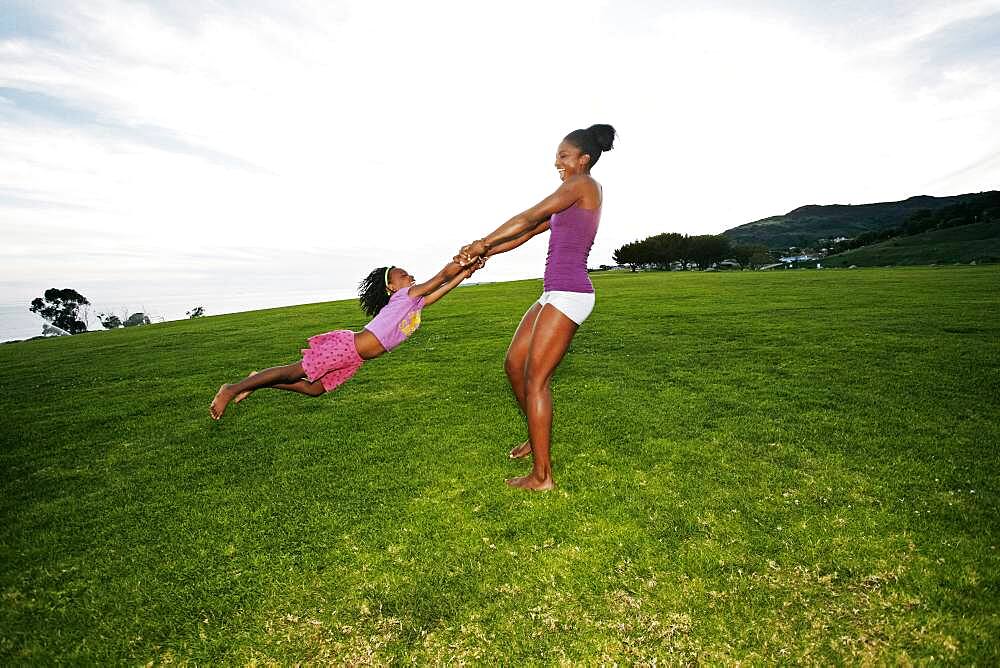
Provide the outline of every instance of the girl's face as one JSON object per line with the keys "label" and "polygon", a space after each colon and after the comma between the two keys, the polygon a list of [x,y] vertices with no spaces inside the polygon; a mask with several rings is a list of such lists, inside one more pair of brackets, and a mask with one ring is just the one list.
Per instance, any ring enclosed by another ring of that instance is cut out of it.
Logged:
{"label": "girl's face", "polygon": [[578,174],[587,173],[590,160],[590,155],[581,153],[580,149],[571,143],[564,141],[559,144],[555,162],[555,166],[559,173],[561,181],[564,181],[571,176]]}
{"label": "girl's face", "polygon": [[407,288],[415,284],[415,280],[413,276],[409,274],[406,270],[399,267],[395,267],[390,270],[389,275],[388,289],[393,293],[401,289]]}

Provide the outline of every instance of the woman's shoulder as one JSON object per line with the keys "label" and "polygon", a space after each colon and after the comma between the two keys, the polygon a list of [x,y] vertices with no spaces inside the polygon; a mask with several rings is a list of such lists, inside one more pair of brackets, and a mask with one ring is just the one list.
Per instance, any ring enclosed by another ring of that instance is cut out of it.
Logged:
{"label": "woman's shoulder", "polygon": [[593,177],[588,174],[576,174],[566,179],[564,186],[571,188],[578,198],[577,203],[586,208],[591,209],[599,207],[602,202],[602,189],[600,185]]}
{"label": "woman's shoulder", "polygon": [[575,174],[566,178],[564,185],[575,188],[599,188],[599,184],[593,176],[589,174],[582,173],[580,174]]}

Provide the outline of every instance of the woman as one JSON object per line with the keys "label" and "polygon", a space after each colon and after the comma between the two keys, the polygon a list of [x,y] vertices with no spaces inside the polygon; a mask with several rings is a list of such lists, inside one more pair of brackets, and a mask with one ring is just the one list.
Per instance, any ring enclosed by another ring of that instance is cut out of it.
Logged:
{"label": "woman", "polygon": [[455,260],[464,265],[478,257],[487,257],[512,250],[537,235],[551,229],[542,296],[525,312],[506,354],[505,370],[519,405],[527,420],[529,440],[511,450],[510,457],[515,459],[533,454],[533,466],[530,475],[506,480],[510,486],[539,491],[553,489],[550,453],[552,410],[550,379],[566,352],[576,331],[591,312],[595,301],[594,290],[587,273],[587,259],[597,231],[602,203],[602,188],[589,174],[603,152],[612,148],[616,130],[610,125],[594,125],[589,128],[574,130],[559,144],[555,164],[563,183],[555,192],[533,207],[513,217],[489,235],[462,248]]}

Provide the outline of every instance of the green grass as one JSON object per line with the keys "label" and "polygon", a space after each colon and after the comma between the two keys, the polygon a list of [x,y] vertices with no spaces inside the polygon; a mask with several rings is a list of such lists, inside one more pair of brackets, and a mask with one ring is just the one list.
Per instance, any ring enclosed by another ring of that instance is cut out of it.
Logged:
{"label": "green grass", "polygon": [[542,495],[507,489],[502,480],[528,468],[504,457],[525,432],[501,370],[505,347],[518,319],[540,290],[539,280],[463,288],[426,312],[422,329],[396,352],[368,364],[337,393],[317,399],[263,390],[213,424],[206,408],[219,383],[264,366],[292,361],[309,334],[364,324],[356,304],[342,301],[0,346],[0,464],[0,664],[142,664],[446,663],[527,664],[582,663],[931,663],[996,665],[1000,660],[1000,488],[1000,266],[774,273],[612,273],[596,275],[597,309],[579,333],[554,382],[556,491]]}
{"label": "green grass", "polygon": [[825,258],[822,263],[827,267],[907,265],[920,265],[980,262],[1000,262],[1000,220],[929,231],[917,235],[897,237],[886,241]]}

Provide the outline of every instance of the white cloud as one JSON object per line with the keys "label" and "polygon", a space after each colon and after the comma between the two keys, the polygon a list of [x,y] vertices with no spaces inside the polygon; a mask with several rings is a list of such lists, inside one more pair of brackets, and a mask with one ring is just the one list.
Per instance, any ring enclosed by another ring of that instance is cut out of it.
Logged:
{"label": "white cloud", "polygon": [[[404,3],[213,4],[201,14],[182,4],[156,6],[103,0],[51,11],[48,36],[12,36],[0,42],[0,86],[43,94],[65,106],[60,116],[0,103],[0,228],[4,276],[43,280],[56,269],[41,262],[15,264],[10,258],[51,253],[155,248],[163,255],[210,257],[220,250],[263,247],[286,259],[303,250],[358,258],[358,265],[407,262],[418,276],[436,270],[460,243],[487,232],[558,186],[552,163],[555,146],[566,131],[596,122],[612,122],[621,131],[620,144],[595,170],[608,196],[592,263],[605,262],[620,243],[660,231],[713,232],[809,203],[860,202],[981,190],[1000,182],[994,119],[1000,116],[996,69],[985,68],[977,55],[936,65],[933,36],[1000,11],[1000,2],[904,3],[881,9],[859,2],[819,8],[813,3],[730,4],[614,2]],[[514,255],[496,259],[483,279],[540,275],[545,245],[537,242]],[[62,264],[88,275],[102,271],[81,252],[78,262]],[[309,283],[315,257],[304,254],[294,273]],[[358,278],[346,270],[329,280],[351,287]]]}

